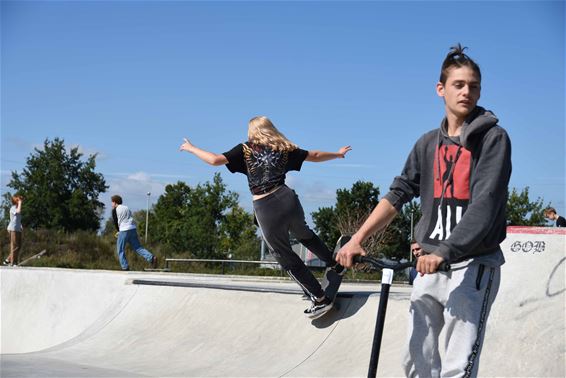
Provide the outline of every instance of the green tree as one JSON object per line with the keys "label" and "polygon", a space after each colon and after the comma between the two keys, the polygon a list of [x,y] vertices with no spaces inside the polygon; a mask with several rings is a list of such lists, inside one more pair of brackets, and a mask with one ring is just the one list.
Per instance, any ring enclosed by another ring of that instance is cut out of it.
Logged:
{"label": "green tree", "polygon": [[[96,164],[96,154],[90,156],[84,161],[77,147],[71,148],[68,153],[62,139],[56,138],[52,141],[45,139],[42,151],[36,147],[33,153],[27,158],[26,165],[22,173],[12,172],[12,178],[8,186],[24,197],[23,223],[26,227],[56,229],[71,232],[78,230],[86,230],[95,231],[99,229],[104,204],[98,200],[100,194],[106,191],[107,187],[103,175],[95,172]],[[10,206],[10,198],[12,194],[8,192],[4,196],[3,207],[5,211],[4,218]]]}
{"label": "green tree", "polygon": [[529,197],[529,187],[525,187],[520,193],[514,187],[509,195],[506,208],[507,214],[507,221],[508,225],[519,226],[542,226],[546,224],[544,216],[544,209],[550,205],[543,205],[543,199],[539,197],[534,202]]}
{"label": "green tree", "polygon": [[420,202],[412,201],[403,206],[401,210],[388,227],[383,231],[382,242],[379,246],[379,253],[390,258],[397,259],[408,258],[410,253],[411,225],[411,215],[413,218],[413,228],[415,227],[421,216]]}
{"label": "green tree", "polygon": [[164,244],[175,253],[189,253],[191,257],[204,258],[226,258],[229,254],[240,256],[249,255],[254,253],[253,249],[259,250],[259,242],[255,235],[256,227],[253,223],[253,217],[242,210],[238,205],[238,195],[228,191],[219,174],[215,174],[212,183],[208,182],[191,187],[182,182],[166,186],[165,191],[154,206],[150,218],[150,233],[152,241],[158,241]]}
{"label": "green tree", "polygon": [[234,206],[226,214],[219,227],[220,236],[219,245],[221,250],[229,253],[233,259],[250,260],[259,260],[260,256],[260,240],[256,233],[257,229],[253,222],[253,215],[248,213],[239,206]]}
{"label": "green tree", "polygon": [[[137,226],[137,231],[140,241],[145,242],[146,236],[145,238],[146,222],[146,210],[137,210],[132,213],[132,216]],[[152,226],[152,219],[150,219],[148,223]],[[149,235],[149,230],[148,233]]]}
{"label": "green tree", "polygon": [[312,213],[311,214],[313,221],[315,225],[315,230],[317,234],[321,239],[324,242],[329,246],[332,246],[340,236],[340,231],[338,230],[337,221],[338,217],[334,206],[330,207],[323,207]]}
{"label": "green tree", "polygon": [[102,236],[113,236],[117,231],[115,228],[115,226],[111,215],[105,222],[101,233]]}
{"label": "green tree", "polygon": [[315,229],[320,238],[329,246],[333,245],[342,233],[347,234],[351,234],[367,217],[378,203],[379,189],[369,182],[359,181],[353,184],[351,189],[338,189],[336,193],[336,202],[335,206],[320,208],[311,214],[315,225]]}
{"label": "green tree", "polygon": [[[352,234],[357,231],[379,202],[380,189],[369,182],[358,181],[349,189],[337,189],[337,198],[335,206],[321,208],[312,214],[316,231],[324,242],[332,246],[341,234]],[[407,257],[410,245],[411,225],[411,212],[415,225],[420,217],[420,205],[414,201],[405,205],[400,213],[385,230],[374,235],[364,243],[364,247],[368,253],[398,259]]]}

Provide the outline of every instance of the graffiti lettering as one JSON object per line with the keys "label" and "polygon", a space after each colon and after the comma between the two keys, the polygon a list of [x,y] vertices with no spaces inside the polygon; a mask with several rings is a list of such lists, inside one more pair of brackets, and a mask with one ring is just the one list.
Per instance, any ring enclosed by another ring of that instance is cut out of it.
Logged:
{"label": "graffiti lettering", "polygon": [[520,252],[527,253],[541,253],[545,251],[546,246],[544,241],[524,241],[526,242],[519,241],[515,241],[510,247],[511,251],[516,253]]}

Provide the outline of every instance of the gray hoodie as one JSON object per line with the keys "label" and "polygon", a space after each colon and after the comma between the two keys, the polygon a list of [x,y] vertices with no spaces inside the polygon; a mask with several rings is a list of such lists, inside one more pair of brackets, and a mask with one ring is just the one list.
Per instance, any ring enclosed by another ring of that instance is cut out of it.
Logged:
{"label": "gray hoodie", "polygon": [[421,197],[422,217],[416,227],[415,238],[421,245],[424,251],[439,255],[449,262],[454,263],[478,259],[491,265],[501,265],[504,260],[499,244],[506,238],[506,207],[511,169],[511,143],[506,131],[497,125],[498,120],[493,113],[477,106],[468,117],[463,126],[461,136],[454,138],[449,137],[446,132],[447,122],[443,120],[440,127],[425,134],[416,142],[406,162],[402,173],[394,179],[389,192],[384,196],[399,212],[403,205],[416,197]]}

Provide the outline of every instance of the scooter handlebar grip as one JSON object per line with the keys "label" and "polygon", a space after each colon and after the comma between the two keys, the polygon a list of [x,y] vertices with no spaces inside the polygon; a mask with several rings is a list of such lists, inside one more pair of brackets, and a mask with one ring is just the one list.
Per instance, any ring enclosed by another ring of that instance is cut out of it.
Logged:
{"label": "scooter handlebar grip", "polygon": [[451,270],[451,266],[448,262],[444,261],[439,265],[437,270],[440,271],[447,272]]}
{"label": "scooter handlebar grip", "polygon": [[357,255],[353,257],[353,262],[357,264],[358,263],[364,263],[364,256],[358,255]]}

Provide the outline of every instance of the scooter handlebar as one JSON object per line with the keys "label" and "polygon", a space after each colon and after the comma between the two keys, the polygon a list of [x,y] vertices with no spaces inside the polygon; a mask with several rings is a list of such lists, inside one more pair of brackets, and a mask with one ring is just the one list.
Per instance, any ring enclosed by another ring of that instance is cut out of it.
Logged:
{"label": "scooter handlebar", "polygon": [[[407,268],[416,266],[416,260],[412,261],[413,262],[397,263],[398,262],[393,263],[383,260],[377,259],[367,256],[361,256],[359,255],[354,257],[354,263],[364,263],[369,264],[372,268],[377,269],[391,269],[395,271],[402,270]],[[445,272],[449,271],[451,268],[450,264],[445,261],[443,261],[439,266],[437,270]]]}

